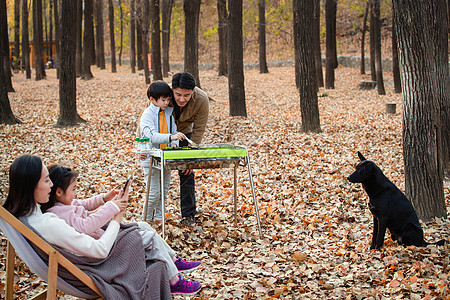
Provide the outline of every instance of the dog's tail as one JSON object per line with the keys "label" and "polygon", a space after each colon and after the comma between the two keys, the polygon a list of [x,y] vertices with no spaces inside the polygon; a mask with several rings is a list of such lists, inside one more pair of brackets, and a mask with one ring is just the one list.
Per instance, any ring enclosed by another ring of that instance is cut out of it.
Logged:
{"label": "dog's tail", "polygon": [[444,239],[441,240],[433,243],[430,243],[426,242],[427,245],[431,245],[444,246],[446,242],[446,240]]}

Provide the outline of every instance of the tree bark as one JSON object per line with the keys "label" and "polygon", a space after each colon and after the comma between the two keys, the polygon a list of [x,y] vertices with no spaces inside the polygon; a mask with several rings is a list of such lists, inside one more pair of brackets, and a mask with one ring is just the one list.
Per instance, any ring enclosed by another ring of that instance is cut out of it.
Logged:
{"label": "tree bark", "polygon": [[122,64],[122,60],[123,44],[123,12],[122,1],[120,0],[119,1],[118,5],[119,3],[120,17],[120,39],[119,56],[119,66],[123,65]]}
{"label": "tree bark", "polygon": [[82,0],[76,0],[77,2],[77,9],[76,13],[77,17],[76,24],[76,74],[77,78],[82,76],[83,66],[82,35],[82,27],[83,11],[83,7]]}
{"label": "tree bark", "polygon": [[260,73],[266,73],[270,72],[268,70],[266,56],[266,37],[265,10],[265,0],[259,0],[258,6],[259,16],[258,28],[259,36],[258,34],[259,50],[259,63]]}
{"label": "tree bark", "polygon": [[135,0],[131,0],[130,3],[130,33],[130,64],[131,72],[134,73],[136,72],[136,20]]}
{"label": "tree bark", "polygon": [[44,67],[43,50],[43,35],[42,12],[42,0],[33,0],[33,17],[34,39],[35,65],[35,80],[40,80],[45,79],[46,75]]}
{"label": "tree bark", "polygon": [[[142,70],[144,69],[143,60],[143,32],[142,21],[143,17],[139,13],[139,18],[137,19],[136,26],[136,33],[137,53],[137,62],[138,70]],[[142,2],[140,6],[142,10]]]}
{"label": "tree bark", "polygon": [[103,11],[103,7],[104,5],[103,0],[96,0],[96,41],[97,49],[96,62],[97,66],[101,69],[106,69],[105,57],[104,40],[104,34]]}
{"label": "tree bark", "polygon": [[22,0],[14,0],[14,38],[13,59],[13,68],[18,71],[20,64],[20,7],[20,1]]}
{"label": "tree bark", "polygon": [[162,0],[162,5],[161,10],[162,14],[162,24],[161,22],[162,28],[162,74],[164,77],[168,77],[168,73],[170,70],[169,58],[170,40],[170,29],[172,9],[173,4],[173,0]]}
{"label": "tree bark", "polygon": [[446,128],[448,140],[449,121],[441,119],[443,115],[439,110],[444,110],[448,117],[449,105],[449,92],[447,31],[446,22],[435,22],[445,19],[446,4],[444,0],[422,1],[419,6],[415,0],[393,0],[393,8],[401,69],[403,100],[403,150],[405,170],[405,190],[407,197],[411,200],[418,215],[424,221],[430,221],[434,217],[447,217],[444,194],[442,157],[449,154],[443,152],[443,136]]}
{"label": "tree bark", "polygon": [[48,51],[49,49],[49,61],[51,61],[53,65],[54,58],[53,60],[53,56],[53,15],[53,7],[52,0],[49,0],[49,16],[48,14],[49,22],[49,32],[48,36],[49,36],[48,40],[49,44]]}
{"label": "tree bark", "polygon": [[145,81],[147,85],[151,83],[150,77],[149,66],[148,62],[149,46],[149,21],[150,13],[149,0],[143,0],[143,4],[144,10],[143,8],[142,23],[142,51],[143,67],[144,71]]}
{"label": "tree bark", "polygon": [[295,80],[296,88],[299,89],[300,87],[300,78],[299,63],[300,57],[299,50],[301,46],[299,42],[298,35],[294,34],[299,30],[298,26],[299,26],[298,8],[297,10],[298,5],[297,1],[302,1],[300,0],[293,0],[293,24],[294,52],[294,60]]}
{"label": "tree bark", "polygon": [[302,132],[321,132],[320,126],[318,102],[317,91],[317,83],[315,67],[315,62],[313,38],[313,28],[314,24],[311,20],[314,14],[314,0],[300,0],[296,2],[297,6],[295,7],[298,20],[297,30],[294,34],[298,36],[299,46],[299,85],[300,103],[302,123]]}
{"label": "tree bark", "polygon": [[161,37],[160,24],[160,0],[151,0],[152,5],[151,10],[151,18],[152,22],[151,31],[151,67],[153,75],[153,80],[161,80],[163,79],[161,67],[161,42],[160,35]]}
{"label": "tree bark", "polygon": [[314,6],[313,39],[314,50],[315,64],[316,72],[317,86],[319,87],[323,87],[324,85],[322,66],[321,48],[320,41],[320,0],[314,0]]}
{"label": "tree bark", "polygon": [[326,69],[325,84],[325,88],[330,89],[334,89],[335,78],[335,74],[334,70],[335,68],[336,44],[335,31],[333,28],[333,21],[335,20],[336,10],[336,0],[326,0],[325,8],[326,14]]}
{"label": "tree bark", "polygon": [[76,74],[75,65],[76,43],[76,27],[72,25],[75,24],[77,16],[73,12],[77,10],[77,1],[63,1],[61,7],[61,42],[60,65],[59,94],[59,108],[60,111],[56,126],[73,126],[77,124],[76,89]]}
{"label": "tree bark", "polygon": [[396,93],[401,93],[402,88],[401,85],[400,70],[398,57],[397,36],[396,38],[395,21],[393,17],[392,20],[392,25],[393,23],[392,30],[392,67],[393,71],[394,91]]}
{"label": "tree bark", "polygon": [[242,21],[242,0],[233,0],[228,3],[228,68],[229,74],[228,78],[229,96],[230,116],[242,116],[247,117],[244,82],[243,59],[243,44]]}
{"label": "tree bark", "polygon": [[226,0],[217,0],[218,16],[218,25],[219,47],[219,59],[218,76],[227,76],[228,72],[227,67],[227,39],[228,41],[227,34],[228,31],[227,26],[228,18],[226,4]]}
{"label": "tree bark", "polygon": [[376,36],[375,23],[373,11],[373,3],[372,5],[373,0],[367,0],[370,1],[370,29],[370,35],[369,33],[370,41],[370,63],[371,77],[372,81],[376,81],[377,80],[376,75],[376,64],[375,60],[376,54],[375,55],[376,41]]}
{"label": "tree bark", "polygon": [[29,24],[28,19],[29,15],[28,10],[28,1],[26,0],[22,0],[22,63],[26,73],[26,79],[31,79],[31,69],[30,60],[29,39],[29,32],[28,28]]}
{"label": "tree bark", "polygon": [[93,28],[93,0],[85,0],[84,4],[84,23],[83,46],[82,69],[82,74],[81,78],[85,80],[89,80],[93,78],[93,74],[92,74],[90,66],[94,60],[92,49],[94,31]]}
{"label": "tree bark", "polygon": [[365,74],[365,39],[367,28],[367,21],[369,10],[370,4],[370,0],[367,0],[366,5],[366,7],[364,15],[362,28],[361,33],[361,57],[360,72],[361,74]]}
{"label": "tree bark", "polygon": [[372,0],[373,7],[372,12],[374,14],[375,48],[376,73],[377,89],[379,95],[384,95],[386,94],[384,86],[383,76],[382,69],[381,43],[381,32],[380,9],[380,0]]}
{"label": "tree bark", "polygon": [[183,8],[185,16],[185,28],[191,30],[185,30],[185,37],[184,60],[184,71],[191,73],[194,77],[196,81],[196,85],[201,88],[199,76],[198,61],[198,39],[199,17],[200,10],[201,0],[184,0]]}
{"label": "tree bark", "polygon": [[59,64],[60,44],[60,26],[59,9],[58,0],[53,0],[53,10],[54,14],[55,30],[55,56],[54,60],[57,71],[57,78],[58,80],[60,75]]}
{"label": "tree bark", "polygon": [[[8,96],[8,92],[6,88],[7,85],[5,72],[3,72],[4,66],[4,61],[3,57],[9,56],[9,48],[6,11],[7,12],[6,4],[6,0],[0,0],[0,58],[0,124],[13,124],[18,123],[11,109],[10,102]],[[8,49],[8,53],[5,53],[5,49]]]}
{"label": "tree bark", "polygon": [[108,0],[109,16],[109,21],[110,41],[111,61],[111,70],[112,74],[117,72],[116,67],[115,45],[114,22],[114,7],[113,2],[112,0]]}

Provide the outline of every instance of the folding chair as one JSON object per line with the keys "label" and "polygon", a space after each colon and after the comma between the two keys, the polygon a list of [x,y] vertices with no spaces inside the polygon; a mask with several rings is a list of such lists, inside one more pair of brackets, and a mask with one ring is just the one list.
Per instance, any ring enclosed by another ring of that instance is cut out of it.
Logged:
{"label": "folding chair", "polygon": [[[77,297],[87,299],[93,299],[102,297],[101,293],[91,278],[57,251],[14,216],[0,205],[0,228],[8,240],[7,246],[6,279],[6,295],[5,299],[12,300],[14,292],[13,287],[15,256],[16,252],[22,260],[35,274],[48,283],[46,290],[33,297],[32,299],[57,299],[57,289],[67,294]],[[58,276],[58,265],[60,265],[91,289],[98,295],[89,295],[78,289]],[[49,261],[48,266],[40,257],[31,246],[28,241],[29,241],[38,247],[49,256]]]}

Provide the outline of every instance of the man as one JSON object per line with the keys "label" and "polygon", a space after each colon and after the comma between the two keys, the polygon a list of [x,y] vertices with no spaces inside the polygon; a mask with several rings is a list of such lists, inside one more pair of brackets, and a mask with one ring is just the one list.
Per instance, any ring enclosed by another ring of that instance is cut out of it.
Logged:
{"label": "man", "polygon": [[[202,140],[205,131],[209,113],[209,99],[206,93],[196,86],[195,78],[190,73],[176,73],[172,79],[172,88],[174,96],[174,114],[177,127],[177,131],[183,133],[196,144],[200,144]],[[196,204],[195,191],[195,178],[192,170],[184,170],[179,171],[180,181],[180,194],[182,221],[181,222],[187,225],[191,225],[195,223]],[[180,147],[188,145],[188,141],[184,140],[179,143]]]}

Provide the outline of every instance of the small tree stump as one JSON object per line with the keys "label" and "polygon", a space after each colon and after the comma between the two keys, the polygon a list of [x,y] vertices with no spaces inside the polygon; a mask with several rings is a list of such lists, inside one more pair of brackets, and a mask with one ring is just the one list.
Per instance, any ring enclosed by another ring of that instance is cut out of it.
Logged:
{"label": "small tree stump", "polygon": [[362,90],[366,90],[375,89],[377,84],[376,81],[360,81],[359,85],[359,89]]}
{"label": "small tree stump", "polygon": [[386,113],[393,114],[397,113],[396,112],[396,103],[387,103],[386,106]]}

